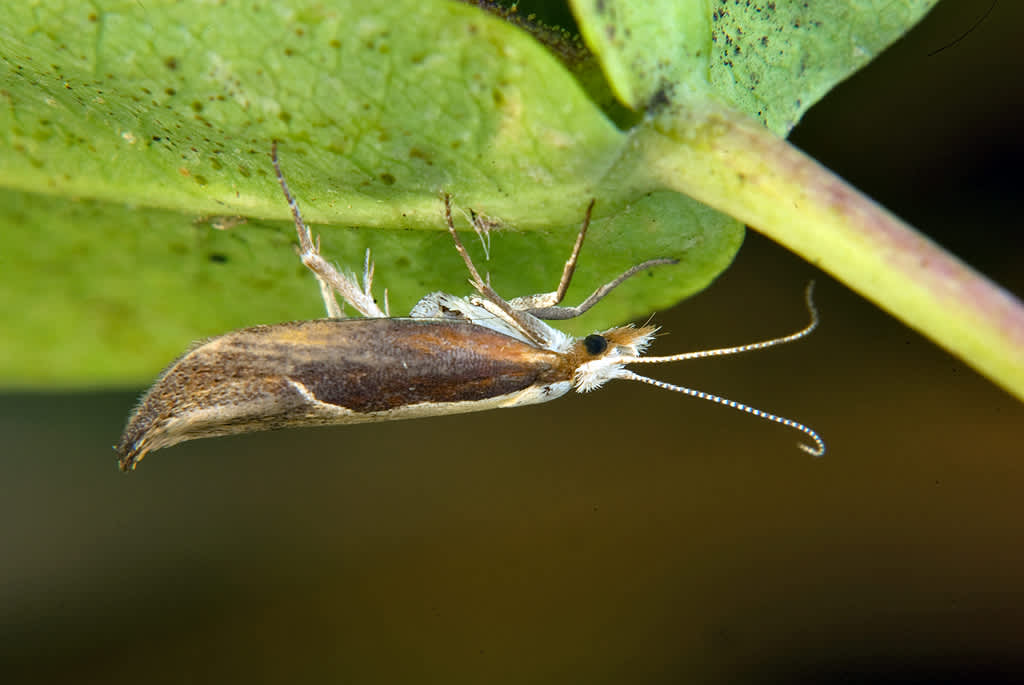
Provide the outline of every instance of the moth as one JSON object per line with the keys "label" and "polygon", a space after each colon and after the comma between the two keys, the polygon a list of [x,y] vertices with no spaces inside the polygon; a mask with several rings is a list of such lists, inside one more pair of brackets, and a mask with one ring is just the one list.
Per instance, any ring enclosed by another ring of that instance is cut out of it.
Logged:
{"label": "moth", "polygon": [[[320,255],[319,239],[314,239],[285,180],[274,143],[271,156],[277,179],[291,210],[299,240],[301,261],[316,277],[329,318],[259,326],[235,331],[197,344],[169,366],[139,402],[116,448],[121,470],[132,471],[147,453],[189,440],[286,427],[361,423],[461,413],[542,403],[574,391],[589,392],[614,379],[632,380],[722,404],[798,430],[812,439],[814,447],[800,443],[799,448],[820,457],[826,448],[817,433],[800,423],[711,394],[645,377],[627,368],[631,365],[680,361],[741,353],[791,342],[807,336],[819,323],[809,284],[806,299],[811,323],[793,334],[751,344],[658,357],[642,357],[655,335],[656,327],[624,325],[576,339],[545,322],[569,319],[586,312],[625,280],[652,266],[678,263],[676,259],[660,258],[639,263],[599,288],[576,307],[560,306],[573,276],[590,221],[594,200],[589,205],[555,291],[505,300],[495,292],[473,263],[454,226],[451,197],[442,193],[445,222],[456,249],[468,271],[476,294],[465,298],[437,291],[422,298],[406,317],[390,317],[385,294],[383,310],[372,297],[373,264],[367,251],[360,284],[355,275],[342,273]],[[363,317],[346,319],[335,294]]]}

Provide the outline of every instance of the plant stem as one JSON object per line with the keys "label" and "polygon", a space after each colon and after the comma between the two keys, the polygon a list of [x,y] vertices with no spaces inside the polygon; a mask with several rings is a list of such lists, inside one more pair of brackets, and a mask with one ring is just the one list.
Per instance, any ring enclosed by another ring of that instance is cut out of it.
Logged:
{"label": "plant stem", "polygon": [[938,246],[799,150],[744,115],[712,102],[701,108],[668,109],[634,129],[628,155],[650,182],[682,192],[742,221],[815,264],[957,356],[1024,401],[1024,303]]}

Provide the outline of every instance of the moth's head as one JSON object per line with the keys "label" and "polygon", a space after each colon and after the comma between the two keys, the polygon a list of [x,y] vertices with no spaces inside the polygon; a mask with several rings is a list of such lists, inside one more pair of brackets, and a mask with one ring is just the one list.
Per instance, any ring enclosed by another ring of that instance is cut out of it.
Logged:
{"label": "moth's head", "polygon": [[607,381],[624,376],[625,366],[640,357],[651,343],[657,330],[655,326],[621,326],[599,333],[594,333],[576,341],[572,353],[576,366],[573,382],[577,392],[587,392],[599,388]]}

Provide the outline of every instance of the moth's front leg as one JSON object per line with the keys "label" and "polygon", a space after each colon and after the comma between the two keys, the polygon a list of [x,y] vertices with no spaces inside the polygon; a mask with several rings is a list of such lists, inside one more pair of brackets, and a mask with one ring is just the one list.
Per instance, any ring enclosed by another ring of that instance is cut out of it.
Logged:
{"label": "moth's front leg", "polygon": [[601,286],[582,303],[574,307],[566,307],[558,306],[564,298],[572,279],[587,232],[596,200],[592,199],[586,208],[583,220],[570,256],[564,266],[562,275],[556,290],[551,292],[519,297],[509,300],[509,305],[515,310],[528,313],[540,319],[551,320],[563,320],[577,317],[592,307],[622,282],[639,272],[655,265],[676,264],[677,260],[669,258],[652,259],[632,267],[615,279]]}
{"label": "moth's front leg", "polygon": [[525,296],[517,297],[509,301],[513,308],[524,311],[537,310],[554,307],[562,301],[573,277],[578,259],[591,219],[592,211],[596,201],[596,197],[589,202],[571,254],[564,266],[562,275],[555,291]]}

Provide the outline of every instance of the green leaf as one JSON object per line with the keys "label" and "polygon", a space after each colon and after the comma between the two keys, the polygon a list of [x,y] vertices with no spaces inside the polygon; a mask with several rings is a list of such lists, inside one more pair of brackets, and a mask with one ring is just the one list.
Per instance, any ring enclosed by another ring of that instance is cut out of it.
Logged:
{"label": "green leaf", "polygon": [[1024,399],[1024,304],[779,138],[791,129],[808,106],[896,38],[934,5],[934,0],[886,2],[839,0],[808,3],[698,2],[661,0],[640,4],[624,0],[574,0],[583,33],[601,61],[612,88],[629,105],[645,109],[647,117],[630,131],[631,143],[620,160],[620,170],[639,187],[674,189],[742,220],[832,274]]}
{"label": "green leaf", "polygon": [[106,1],[89,4],[46,0],[0,6],[0,132],[0,207],[6,226],[0,287],[6,334],[0,344],[0,383],[23,386],[136,383],[151,375],[193,339],[245,325],[318,315],[319,292],[290,249],[295,235],[268,159],[271,141],[279,140],[282,165],[308,220],[323,234],[325,255],[358,269],[366,246],[374,250],[378,277],[400,314],[429,290],[467,293],[466,276],[443,230],[439,192],[494,220],[492,282],[507,297],[552,289],[588,199],[599,198],[593,226],[569,301],[576,301],[635,262],[666,255],[682,262],[635,278],[568,329],[576,333],[606,327],[676,301],[706,286],[733,258],[746,222],[825,268],[1024,397],[1024,377],[1017,355],[1024,338],[1024,308],[774,135],[787,132],[814,101],[895,39],[934,4],[931,0],[766,3],[579,0],[573,4],[582,32],[600,62],[609,90],[639,113],[633,119],[607,105],[593,71],[562,63],[525,32],[472,6],[441,0],[286,1],[268,4]]}
{"label": "green leaf", "polygon": [[808,108],[841,81],[863,66],[923,17],[938,0],[904,0],[897,2],[870,0],[817,0],[813,2],[740,2],[693,0],[572,0],[584,36],[601,61],[612,88],[626,104],[638,109],[653,108],[670,101],[700,106],[700,99],[714,97],[758,119],[774,132],[785,136]]}
{"label": "green leaf", "polygon": [[706,82],[712,39],[710,15],[707,3],[684,0],[675,1],[633,2],[626,0],[576,0],[572,4],[577,16],[582,34],[603,65],[605,75],[612,89],[624,104],[639,110],[657,106],[660,101],[679,96],[675,89],[696,84],[701,88]]}
{"label": "green leaf", "polygon": [[[142,209],[90,200],[74,201],[8,190],[0,193],[5,225],[19,227],[7,234],[0,262],[0,318],[8,323],[0,342],[0,375],[9,386],[144,383],[194,340],[249,325],[325,316],[316,282],[294,254],[295,231],[290,223],[255,220],[220,231],[170,210]],[[680,241],[693,247],[686,251],[687,269],[653,269],[622,288],[630,297],[665,308],[673,302],[669,286],[686,290],[701,289],[706,273],[717,273],[738,246],[738,233],[717,230],[717,213],[674,193],[656,193],[643,197],[611,218],[595,219],[590,232],[602,239],[589,242],[569,299],[577,302],[610,273],[616,274],[652,255],[679,252]],[[339,227],[322,235],[324,254],[351,256],[347,264],[360,270],[365,249],[372,248],[379,282],[388,285],[392,313],[407,312],[419,297],[447,283],[455,293],[468,291],[465,269],[445,231],[371,231]],[[510,283],[537,292],[553,289],[572,245],[572,235],[561,232],[533,231],[492,234],[491,282],[502,292]],[[635,304],[622,296],[608,305],[623,317]],[[605,326],[588,312],[581,325]],[[609,272],[594,272],[592,263],[606,264]],[[469,244],[470,251],[480,255],[479,245]]]}
{"label": "green leaf", "polygon": [[708,77],[717,95],[737,108],[755,117],[775,133],[786,136],[803,114],[837,84],[864,66],[925,16],[939,0],[817,0],[813,2],[714,3],[712,38],[714,46]]}
{"label": "green leaf", "polygon": [[[193,340],[239,326],[320,315],[318,290],[291,250],[295,232],[269,160],[270,141],[279,139],[282,166],[308,220],[323,234],[325,255],[351,269],[361,269],[364,246],[373,246],[379,286],[386,286],[399,315],[427,291],[468,292],[467,275],[444,232],[439,191],[452,192],[457,205],[499,220],[487,269],[499,291],[509,297],[553,289],[589,198],[598,197],[594,223],[569,299],[575,302],[637,261],[662,256],[679,257],[683,264],[633,279],[586,317],[565,327],[578,333],[621,323],[699,291],[730,262],[743,236],[739,223],[678,194],[635,189],[614,172],[626,138],[588,98],[566,69],[527,34],[472,7],[446,1],[280,2],[256,6],[247,3],[99,2],[86,5],[51,0],[33,5],[6,3],[0,10],[0,90],[7,105],[0,113],[0,175],[6,232],[0,293],[6,330],[0,355],[0,379],[9,386],[138,383],[156,372]],[[244,216],[251,220],[221,233],[195,218],[207,215]]]}

